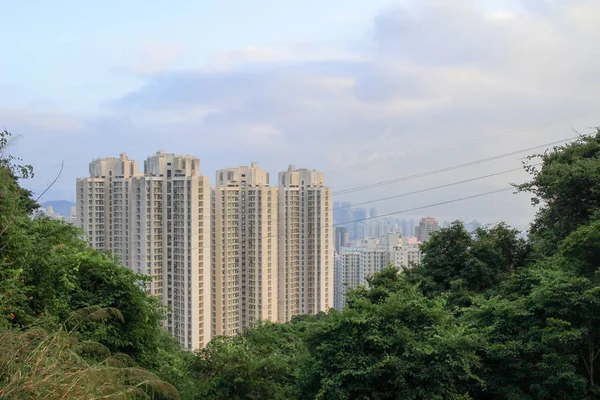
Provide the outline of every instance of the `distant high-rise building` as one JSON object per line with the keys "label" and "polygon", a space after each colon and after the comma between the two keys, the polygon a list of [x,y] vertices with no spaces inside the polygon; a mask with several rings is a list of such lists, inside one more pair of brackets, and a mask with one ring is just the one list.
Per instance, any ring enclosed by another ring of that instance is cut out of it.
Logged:
{"label": "distant high-rise building", "polygon": [[379,244],[378,240],[371,238],[366,238],[361,243],[361,248],[363,255],[363,264],[364,278],[366,279],[375,273],[383,270],[389,262],[389,253],[386,247]]}
{"label": "distant high-rise building", "polygon": [[54,207],[50,205],[44,208],[40,208],[33,211],[32,216],[34,218],[41,216],[45,216],[51,219],[62,221],[66,223],[74,225],[77,224],[76,211],[76,207],[70,207],[70,211],[69,215],[62,215],[54,210]]}
{"label": "distant high-rise building", "polygon": [[412,236],[415,232],[415,221],[411,219],[401,219],[400,222],[401,228],[401,232],[403,236]]}
{"label": "distant high-rise building", "polygon": [[277,261],[278,244],[277,223],[278,225],[277,188],[269,186],[269,173],[259,168],[258,163],[251,163],[250,167],[244,166],[219,170],[216,174],[216,180],[212,195],[212,227],[213,231],[212,246],[212,335],[234,335],[254,326],[260,320],[278,321],[277,291],[278,275]]}
{"label": "distant high-rise building", "polygon": [[342,248],[347,246],[349,241],[349,235],[347,227],[339,226],[335,228],[335,249],[337,254],[339,254],[341,249]]}
{"label": "distant high-rise building", "polygon": [[389,251],[392,251],[394,247],[398,246],[401,242],[402,236],[400,233],[396,232],[391,232],[386,234],[386,239],[385,244],[388,248]]}
{"label": "distant high-rise building", "polygon": [[338,207],[334,207],[333,214],[333,223],[336,225],[342,225],[347,223],[352,220],[351,206],[349,202],[335,202]]}
{"label": "distant high-rise building", "polygon": [[355,288],[359,285],[364,283],[364,271],[362,268],[362,253],[360,248],[354,247],[352,248],[343,248],[336,259],[335,293],[335,308],[341,311],[345,304],[347,291]]}
{"label": "distant high-rise building", "polygon": [[372,219],[378,217],[378,213],[376,208],[371,208],[369,213],[369,217]]}
{"label": "distant high-rise building", "polygon": [[419,247],[419,243],[416,237],[402,237],[396,245],[391,247],[390,254],[390,260],[393,265],[401,270],[404,270],[420,264],[421,260],[421,253]]}
{"label": "distant high-rise building", "polygon": [[[357,209],[353,209],[353,220],[365,220],[368,218],[367,214],[367,210],[364,208],[355,208]],[[361,221],[359,222],[363,222],[365,221]]]}
{"label": "distant high-rise building", "polygon": [[420,220],[418,225],[415,229],[415,235],[420,242],[426,242],[430,239],[430,234],[438,230],[438,223],[436,218],[430,217],[425,217]]}
{"label": "distant high-rise building", "polygon": [[280,323],[288,321],[294,316],[300,314],[315,314],[320,311],[326,311],[334,306],[334,249],[332,195],[331,189],[324,186],[324,174],[315,170],[301,169],[290,166],[287,171],[279,173],[279,275],[278,306]]}
{"label": "distant high-rise building", "polygon": [[387,265],[389,261],[389,252],[386,246],[381,246],[376,239],[368,238],[361,241],[360,246],[348,248],[342,248],[339,255],[336,260],[336,279],[335,286],[336,290],[335,297],[335,305],[336,309],[341,310],[346,302],[346,295],[347,291],[367,283],[366,279],[373,274],[382,271]]}
{"label": "distant high-rise building", "polygon": [[358,208],[354,209],[350,209],[351,213],[350,221],[348,224],[350,233],[349,233],[351,240],[362,240],[365,236],[365,224],[367,221],[367,210],[364,208]]}
{"label": "distant high-rise building", "polygon": [[77,179],[77,222],[92,245],[97,249],[111,252],[124,265],[132,270],[153,277],[147,287],[149,294],[156,296],[170,311],[164,325],[179,341],[182,347],[193,349],[202,347],[211,339],[210,312],[210,255],[209,251],[210,225],[209,217],[210,187],[208,178],[200,174],[200,161],[196,158],[165,153],[161,151],[150,157],[144,163],[144,173],[138,172],[138,164],[122,153],[119,158],[96,159],[90,163],[90,177]]}

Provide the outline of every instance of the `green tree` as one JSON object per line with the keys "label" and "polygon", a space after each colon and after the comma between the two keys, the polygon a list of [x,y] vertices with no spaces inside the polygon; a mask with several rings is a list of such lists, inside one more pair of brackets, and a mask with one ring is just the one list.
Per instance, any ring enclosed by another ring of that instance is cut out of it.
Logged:
{"label": "green tree", "polygon": [[52,315],[59,321],[65,320],[73,310],[91,306],[112,307],[119,309],[125,318],[125,324],[113,321],[89,324],[80,332],[87,339],[97,341],[109,347],[111,351],[123,352],[135,357],[141,356],[149,348],[155,345],[159,330],[159,324],[163,317],[163,310],[155,299],[146,295],[144,288],[145,278],[121,266],[109,256],[92,249],[81,239],[79,230],[69,225],[46,218],[31,219],[26,217],[19,217],[11,228],[5,240],[3,253],[13,264],[23,266],[21,275],[25,288],[25,294],[28,300],[24,306],[27,311],[22,315],[16,315],[15,322],[25,324],[40,314]]}
{"label": "green tree", "polygon": [[210,399],[291,399],[298,398],[297,387],[297,375],[301,361],[308,356],[303,339],[302,328],[305,324],[304,320],[289,324],[263,323],[241,336],[215,338],[203,349],[198,352],[193,368],[194,377],[197,383],[196,397]]}
{"label": "green tree", "polygon": [[331,399],[441,399],[445,398],[468,399],[470,387],[481,382],[476,374],[479,363],[476,350],[480,340],[478,332],[460,323],[446,307],[442,299],[427,299],[417,287],[408,283],[391,267],[369,279],[369,289],[359,289],[350,295],[351,302],[343,312],[330,314],[307,338],[308,347],[312,356],[303,367],[302,398]]}
{"label": "green tree", "polygon": [[566,269],[564,259],[542,260],[521,271],[501,288],[506,294],[481,301],[466,312],[463,318],[486,335],[481,354],[485,372],[486,391],[479,394],[477,398],[562,399],[583,398],[595,390],[592,376],[585,372],[583,355],[590,340],[594,341],[593,348],[597,350],[598,304],[597,290],[587,278],[576,276]]}
{"label": "green tree", "polygon": [[591,217],[597,216],[600,211],[600,128],[595,135],[582,136],[577,140],[555,148],[551,151],[539,155],[531,156],[529,160],[541,159],[542,164],[540,168],[532,164],[526,165],[526,170],[532,174],[531,181],[516,186],[519,191],[532,193],[532,204],[540,207],[535,220],[532,225],[531,235],[538,250],[545,254],[551,254],[557,249],[557,244],[580,226],[589,222]]}
{"label": "green tree", "polygon": [[473,235],[467,232],[462,223],[454,222],[450,227],[442,229],[432,235],[430,240],[421,247],[423,254],[422,265],[413,272],[436,284],[432,294],[453,289],[464,289],[475,292],[483,292],[496,286],[518,268],[524,265],[529,253],[529,247],[525,239],[519,237],[519,232],[502,223],[490,228],[478,228]]}
{"label": "green tree", "polygon": [[5,130],[0,132],[0,236],[13,221],[16,216],[21,215],[27,215],[40,206],[33,200],[31,191],[23,188],[18,183],[19,179],[27,179],[33,177],[33,168],[31,165],[21,164],[21,160],[7,153],[7,149],[11,143],[12,134]]}

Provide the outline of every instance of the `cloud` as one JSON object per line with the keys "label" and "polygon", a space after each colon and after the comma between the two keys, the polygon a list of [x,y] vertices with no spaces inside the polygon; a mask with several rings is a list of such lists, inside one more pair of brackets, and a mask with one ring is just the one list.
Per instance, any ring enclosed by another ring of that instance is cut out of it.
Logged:
{"label": "cloud", "polygon": [[[299,43],[287,45],[255,45],[216,54],[207,64],[184,70],[169,70],[168,63],[178,52],[168,48],[155,52],[143,62],[147,84],[110,102],[111,115],[86,124],[96,156],[113,155],[125,150],[140,159],[160,148],[170,151],[191,153],[201,158],[204,172],[211,176],[217,168],[257,161],[275,173],[291,164],[324,170],[328,184],[339,190],[483,158],[571,136],[573,127],[585,131],[600,115],[591,113],[598,105],[600,57],[600,33],[596,22],[600,17],[600,4],[595,0],[575,0],[568,2],[539,1],[525,9],[481,10],[474,1],[425,0],[383,11],[373,18],[372,26],[362,40],[337,49]],[[527,196],[498,195],[501,207],[491,198],[456,204],[439,210],[439,214],[522,223],[531,217]],[[519,155],[479,166],[354,194],[343,199],[359,201],[415,190],[519,166]],[[507,182],[527,179],[524,174],[514,174],[376,206],[382,211],[391,211],[505,187]],[[80,159],[90,161],[91,149],[86,147]],[[76,175],[85,175],[86,167],[82,161]],[[578,117],[559,119],[586,112]]]}
{"label": "cloud", "polygon": [[164,42],[156,42],[143,47],[140,52],[134,55],[133,60],[130,61],[130,65],[120,69],[142,76],[147,76],[165,71],[175,60],[185,52],[185,47],[178,43]]}
{"label": "cloud", "polygon": [[[34,131],[39,130],[49,132],[62,132],[67,133],[80,131],[84,126],[83,122],[74,117],[60,113],[43,111],[33,111],[21,108],[4,108],[0,107],[0,124],[4,125],[3,129],[10,127],[18,127],[23,130],[28,131]],[[40,104],[48,104],[45,102],[40,102]]]}
{"label": "cloud", "polygon": [[293,63],[320,62],[332,60],[341,61],[339,60],[357,61],[361,61],[361,56],[355,53],[350,53],[339,49],[312,43],[306,43],[299,42],[276,46],[258,46],[250,45],[239,49],[214,53],[209,59],[207,64],[200,70],[204,72],[221,72],[225,71],[230,72],[238,68],[248,69],[248,67],[282,65],[289,65]]}
{"label": "cloud", "polygon": [[253,46],[247,46],[238,50],[226,52],[218,52],[213,54],[209,62],[209,68],[225,70],[228,70],[237,66],[249,63],[261,63],[278,61],[288,55],[281,51],[274,48]]}

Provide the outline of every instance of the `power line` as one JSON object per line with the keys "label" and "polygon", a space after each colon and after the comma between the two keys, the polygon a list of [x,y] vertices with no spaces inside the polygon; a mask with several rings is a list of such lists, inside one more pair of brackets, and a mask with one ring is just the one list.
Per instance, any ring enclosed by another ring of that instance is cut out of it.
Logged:
{"label": "power line", "polygon": [[[600,107],[592,110],[574,114],[528,126],[518,129],[510,129],[497,133],[482,136],[444,145],[434,147],[417,152],[412,152],[408,155],[410,156],[426,154],[433,151],[445,149],[465,144],[473,143],[492,137],[503,135],[513,135],[533,130],[539,128],[551,125],[557,122],[568,120],[576,117],[594,114],[600,111]],[[362,169],[370,165],[384,163],[400,159],[405,157],[405,155],[397,157],[392,157],[372,162],[359,164],[349,168],[339,168],[326,171],[328,173],[334,173],[337,171],[354,171]]]}
{"label": "power line", "polygon": [[[559,144],[571,140],[577,139],[579,136],[575,136],[556,141],[522,149],[482,159],[425,172],[367,185],[360,186],[333,193],[333,196],[337,196],[387,185],[433,175],[470,166],[476,165],[495,160],[512,156],[533,150]],[[513,169],[470,179],[449,184],[442,185],[413,192],[363,202],[344,208],[350,208],[358,205],[362,205],[385,200],[407,196],[413,194],[435,190],[446,187],[458,185],[464,183],[502,174],[516,171],[522,168]],[[208,215],[206,219],[211,218]]]}
{"label": "power line", "polygon": [[412,208],[402,210],[379,215],[374,217],[369,217],[348,221],[342,224],[333,224],[332,227],[341,226],[350,223],[360,222],[368,220],[381,218],[404,213],[409,212],[416,211],[420,210],[453,203],[467,200],[485,196],[507,191],[515,189],[512,186],[507,188],[501,189],[482,193],[478,194],[455,199]]}
{"label": "power line", "polygon": [[433,175],[466,167],[480,164],[515,155],[537,149],[559,144],[571,140],[579,138],[576,136],[553,142],[543,144],[498,155],[464,163],[425,172],[385,181],[375,183],[342,190],[335,192],[334,195],[341,195],[355,192],[374,188],[400,182],[402,182],[419,178]]}
{"label": "power line", "polygon": [[[509,173],[523,170],[521,167],[512,169],[490,174],[446,184],[433,187],[410,192],[400,194],[382,198],[375,199],[337,208],[336,210],[353,208],[357,206],[393,199],[426,192],[443,188],[454,186],[461,184],[479,180],[491,177]],[[539,164],[533,164],[536,165],[541,165]]]}
{"label": "power line", "polygon": [[[335,209],[333,210],[350,209],[362,205],[404,197],[416,194],[423,193],[448,187],[456,186],[462,184],[475,181],[505,174],[522,170],[522,168],[520,167],[489,174],[488,174],[454,182],[409,192],[399,194],[391,196],[373,199],[358,203],[353,204]],[[201,220],[208,220],[212,218],[212,214],[201,218],[194,219],[194,222]],[[541,165],[541,163],[533,164],[534,166]]]}
{"label": "power line", "polygon": [[[433,175],[439,173],[462,168],[468,166],[475,165],[497,159],[561,143],[578,138],[577,136],[557,141],[523,149],[487,158],[443,168],[418,174],[362,186],[335,193],[333,195],[345,194],[360,190],[364,190],[372,188],[413,179],[420,177]],[[348,221],[344,224],[377,218],[395,214],[418,210],[483,196],[499,192],[498,190],[486,193],[453,200],[412,209],[403,210],[398,212],[385,214],[376,217],[372,217],[355,221]],[[453,183],[431,188],[421,190],[414,193],[407,193],[395,196],[390,196],[390,198],[401,197],[409,195],[455,185],[509,172],[516,171],[517,169],[508,171],[504,171],[497,173]],[[209,213],[205,218],[197,218],[189,222],[196,222],[200,221],[211,220],[213,215]],[[384,198],[371,201],[371,202],[382,201],[389,198]],[[202,248],[209,248],[212,246],[209,245]],[[342,224],[335,224],[332,227],[338,226]],[[500,191],[509,190],[511,188],[500,190]],[[366,204],[366,201],[361,204]]]}
{"label": "power line", "polygon": [[[346,222],[327,226],[333,228],[351,223],[359,222],[391,216],[435,207],[459,202],[508,191],[515,189],[512,187],[508,187],[502,189],[490,191],[473,195],[463,197],[445,201],[396,211],[372,217],[367,217]],[[259,237],[262,240],[280,237],[279,231],[277,234],[273,234]],[[212,244],[200,247],[193,247],[188,250],[205,249],[209,249],[213,247]],[[224,247],[222,243],[220,247]]]}
{"label": "power line", "polygon": [[[349,209],[361,205],[369,204],[382,201],[409,196],[410,195],[417,194],[454,186],[487,178],[501,175],[522,170],[522,167],[506,170],[476,177],[463,180],[419,190],[400,194],[381,198],[374,199],[338,208],[339,209]],[[397,181],[401,181],[413,179],[418,176],[414,175],[408,177],[398,178]],[[198,218],[196,221],[201,220],[210,220],[213,214],[205,216],[203,219]],[[532,149],[532,148],[524,150],[519,150],[519,152],[523,152]],[[535,148],[547,146],[547,144],[543,145],[537,146]],[[457,169],[457,166],[447,167],[448,168]],[[431,172],[421,173],[424,174],[431,175]],[[539,162],[533,165],[541,165]],[[333,192],[333,196],[337,195]],[[554,142],[555,145],[558,142]],[[507,156],[506,154],[501,156]]]}
{"label": "power line", "polygon": [[[333,193],[332,196],[337,196],[378,187],[411,180],[436,174],[459,169],[469,166],[476,165],[495,160],[508,157],[533,150],[558,144],[579,138],[576,136],[557,141],[543,144],[498,155],[482,159],[469,162],[446,167],[434,170],[375,183],[351,188]],[[517,168],[508,170],[469,179],[452,183],[403,194],[363,202],[342,208],[351,208],[357,205],[362,205],[394,198],[407,196],[412,194],[416,194],[469,182],[520,170],[522,168]],[[206,219],[211,218],[208,215]]]}
{"label": "power line", "polygon": [[[558,144],[578,138],[577,136],[556,141],[511,152],[490,157],[465,163],[442,168],[413,175],[398,178],[391,180],[379,182],[367,185],[360,186],[336,192],[331,195],[337,196],[387,185],[433,175],[445,172],[479,164],[514,155],[541,148]],[[210,219],[212,215],[207,215],[204,219]],[[436,188],[431,188],[429,190],[433,190]],[[483,179],[483,177],[477,179]]]}

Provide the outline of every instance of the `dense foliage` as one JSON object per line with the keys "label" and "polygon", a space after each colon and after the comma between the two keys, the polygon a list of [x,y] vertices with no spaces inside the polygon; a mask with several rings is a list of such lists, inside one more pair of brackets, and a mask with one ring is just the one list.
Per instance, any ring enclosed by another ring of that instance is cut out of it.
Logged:
{"label": "dense foliage", "polygon": [[144,278],[118,265],[110,256],[92,250],[80,238],[77,229],[48,219],[32,219],[27,215],[36,206],[29,193],[20,188],[17,181],[30,175],[32,169],[3,154],[0,172],[0,338],[12,350],[0,355],[0,397],[51,398],[51,393],[62,393],[69,398],[91,398],[95,396],[218,399],[581,399],[600,397],[600,274],[600,136],[586,136],[541,155],[541,168],[525,166],[532,175],[531,181],[516,187],[531,193],[539,211],[527,238],[504,224],[482,228],[471,234],[458,222],[435,233],[424,247],[422,265],[402,273],[391,267],[371,277],[368,286],[350,292],[345,310],[297,317],[287,324],[265,323],[241,336],[215,338],[205,348],[193,353],[180,351],[173,338],[159,328],[164,310],[142,290]]}

